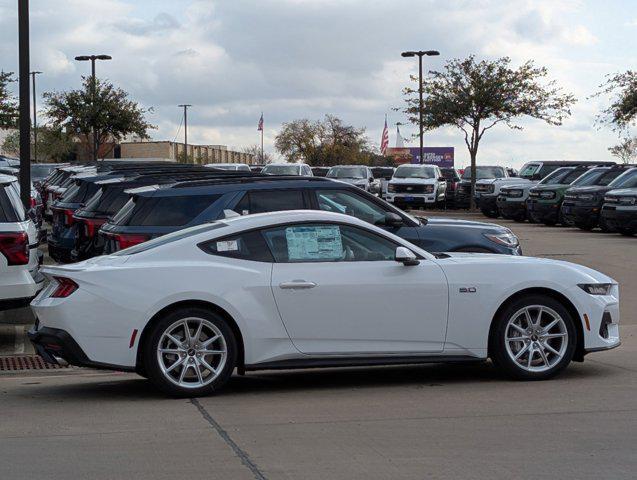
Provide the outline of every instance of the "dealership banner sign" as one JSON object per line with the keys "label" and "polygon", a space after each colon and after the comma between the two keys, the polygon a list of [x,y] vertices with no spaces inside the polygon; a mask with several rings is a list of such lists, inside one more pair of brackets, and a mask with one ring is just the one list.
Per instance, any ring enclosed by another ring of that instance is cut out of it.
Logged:
{"label": "dealership banner sign", "polygon": [[424,161],[420,162],[420,151],[419,147],[411,147],[409,148],[387,148],[387,155],[393,157],[397,163],[412,163],[416,164],[420,163],[436,165],[440,167],[449,168],[454,168],[454,147],[423,147],[423,153]]}

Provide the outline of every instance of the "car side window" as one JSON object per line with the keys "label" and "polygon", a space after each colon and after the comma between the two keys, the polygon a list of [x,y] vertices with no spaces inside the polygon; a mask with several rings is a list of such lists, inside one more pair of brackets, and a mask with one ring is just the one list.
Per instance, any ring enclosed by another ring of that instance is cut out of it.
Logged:
{"label": "car side window", "polygon": [[200,248],[205,252],[214,255],[238,259],[272,263],[274,260],[269,248],[260,231],[252,231],[212,240],[200,245]]}
{"label": "car side window", "polygon": [[316,190],[316,196],[320,210],[350,215],[372,224],[384,224],[386,212],[386,210],[369,200],[355,193],[345,190]]}
{"label": "car side window", "polygon": [[333,224],[296,224],[272,228],[263,231],[264,238],[276,262],[285,263],[379,261],[389,261],[394,259],[397,244],[377,234],[355,227]]}
{"label": "car side window", "polygon": [[233,210],[242,215],[270,212],[287,210],[306,209],[302,192],[299,190],[271,190],[267,191],[255,190],[246,193],[237,204]]}

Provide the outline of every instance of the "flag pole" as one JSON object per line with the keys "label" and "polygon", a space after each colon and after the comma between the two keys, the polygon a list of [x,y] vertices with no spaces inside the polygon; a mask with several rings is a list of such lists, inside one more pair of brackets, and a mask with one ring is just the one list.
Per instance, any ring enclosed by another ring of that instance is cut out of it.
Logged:
{"label": "flag pole", "polygon": [[[261,163],[264,163],[264,153],[263,142],[263,138],[264,128],[262,123],[261,134]],[[263,120],[263,113],[262,111],[261,117]]]}

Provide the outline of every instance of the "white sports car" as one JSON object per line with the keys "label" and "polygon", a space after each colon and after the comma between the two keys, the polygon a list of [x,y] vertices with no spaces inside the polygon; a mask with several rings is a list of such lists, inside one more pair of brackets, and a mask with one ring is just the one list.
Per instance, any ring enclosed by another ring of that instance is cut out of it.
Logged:
{"label": "white sports car", "polygon": [[523,379],[548,379],[589,352],[619,346],[618,285],[610,278],[589,268],[565,262],[527,257],[481,254],[433,255],[388,232],[350,216],[318,211],[288,211],[232,218],[182,230],[114,254],[66,266],[47,267],[42,270],[51,282],[31,303],[38,320],[29,336],[47,362],[62,358],[72,364],[139,372],[167,393],[192,396],[210,393],[222,387],[236,367],[240,375],[249,370],[483,360],[489,357],[510,376]]}

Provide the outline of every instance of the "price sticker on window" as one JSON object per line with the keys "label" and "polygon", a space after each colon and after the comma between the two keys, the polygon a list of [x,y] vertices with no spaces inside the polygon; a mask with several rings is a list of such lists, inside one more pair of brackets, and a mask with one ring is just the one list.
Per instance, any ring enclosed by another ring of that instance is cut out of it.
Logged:
{"label": "price sticker on window", "polygon": [[237,240],[228,240],[226,241],[220,241],[216,242],[216,248],[218,252],[222,252],[237,251],[239,250]]}

